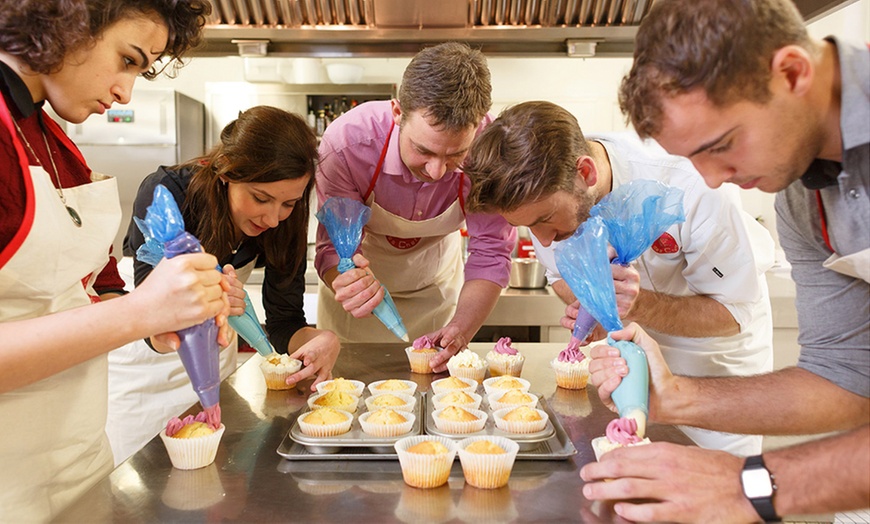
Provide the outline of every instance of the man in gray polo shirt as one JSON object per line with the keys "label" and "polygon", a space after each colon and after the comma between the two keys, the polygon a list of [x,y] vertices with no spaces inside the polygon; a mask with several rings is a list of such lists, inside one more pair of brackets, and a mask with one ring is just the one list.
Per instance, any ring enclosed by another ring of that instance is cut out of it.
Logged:
{"label": "man in gray polo shirt", "polygon": [[[663,444],[619,449],[581,470],[588,499],[652,499],[658,503],[617,502],[615,512],[629,520],[728,521],[776,520],[782,514],[820,513],[870,507],[870,214],[870,49],[834,38],[811,40],[794,5],[787,0],[659,0],[641,25],[636,42],[635,62],[620,91],[620,103],[641,136],[653,136],[668,152],[688,157],[712,188],[727,182],[776,194],[777,230],[796,282],[801,354],[798,366],[748,378],[693,378],[671,375],[655,343],[636,325],[614,334],[616,340],[634,339],[646,350],[651,368],[651,420],[741,433],[807,434],[837,431],[837,436],[744,459],[724,453]],[[605,403],[626,369],[616,350],[605,346],[593,350],[592,379]]]}

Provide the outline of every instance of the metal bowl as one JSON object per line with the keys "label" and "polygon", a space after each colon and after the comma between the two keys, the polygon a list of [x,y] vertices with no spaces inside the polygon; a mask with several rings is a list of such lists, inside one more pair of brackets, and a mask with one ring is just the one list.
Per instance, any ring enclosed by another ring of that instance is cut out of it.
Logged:
{"label": "metal bowl", "polygon": [[537,259],[531,258],[514,258],[512,261],[509,282],[509,286],[513,288],[528,289],[534,289],[546,287],[547,282],[545,274],[545,268]]}

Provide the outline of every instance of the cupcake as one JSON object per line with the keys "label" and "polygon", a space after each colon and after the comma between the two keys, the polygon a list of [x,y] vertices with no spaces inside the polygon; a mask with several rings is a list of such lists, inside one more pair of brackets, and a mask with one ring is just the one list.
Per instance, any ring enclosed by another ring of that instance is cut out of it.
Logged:
{"label": "cupcake", "polygon": [[350,380],[339,377],[335,379],[322,382],[316,385],[317,393],[324,393],[330,391],[339,391],[353,394],[358,397],[362,396],[365,386],[364,382],[357,380]]}
{"label": "cupcake", "polygon": [[203,411],[195,416],[189,415],[182,420],[175,416],[169,420],[166,427],[160,432],[160,436],[166,448],[173,466],[178,469],[188,470],[202,468],[214,462],[220,440],[225,430],[223,423],[216,429],[208,425],[206,415]]}
{"label": "cupcake", "polygon": [[396,442],[394,446],[397,452],[405,483],[415,488],[433,488],[446,484],[456,453],[456,444],[451,440],[444,437],[422,435],[402,438]]}
{"label": "cupcake", "polygon": [[528,391],[530,387],[530,382],[527,380],[511,376],[501,376],[499,377],[494,377],[484,380],[483,385],[487,395],[495,393],[502,393],[512,389],[518,389],[524,392]]}
{"label": "cupcake", "polygon": [[448,360],[447,367],[450,375],[462,378],[469,378],[474,380],[478,383],[483,382],[487,367],[486,362],[475,353],[466,348],[453,356]]}
{"label": "cupcake", "polygon": [[285,354],[272,353],[263,359],[259,366],[265,379],[267,388],[273,390],[286,390],[294,387],[287,384],[286,379],[293,374],[299,371],[302,366],[302,362]]}
{"label": "cupcake", "polygon": [[544,430],[547,424],[549,418],[546,412],[524,406],[512,408],[506,408],[493,412],[493,416],[497,428],[508,433],[526,434],[539,432]]}
{"label": "cupcake", "polygon": [[516,456],[519,450],[519,444],[507,438],[494,436],[478,436],[464,439],[457,446],[464,477],[467,483],[475,487],[485,489],[494,489],[507,485]]}
{"label": "cupcake", "polygon": [[586,387],[589,376],[589,361],[583,352],[578,348],[569,347],[564,350],[551,362],[551,366],[555,374],[557,386],[566,389],[582,389]]}
{"label": "cupcake", "polygon": [[538,396],[518,389],[512,389],[506,391],[498,392],[488,395],[488,402],[492,410],[495,411],[506,408],[514,408],[524,406],[534,409],[538,402]]}
{"label": "cupcake", "polygon": [[349,393],[338,391],[329,391],[329,392],[314,394],[308,398],[308,404],[311,409],[317,409],[325,407],[330,407],[352,413],[356,412],[359,400],[359,397]]}
{"label": "cupcake", "polygon": [[366,407],[368,411],[374,411],[378,409],[385,408],[408,412],[413,411],[416,402],[416,398],[412,396],[400,393],[384,393],[370,396],[365,399]]}
{"label": "cupcake", "polygon": [[461,390],[453,390],[433,395],[432,400],[435,409],[443,409],[449,406],[458,406],[467,409],[479,409],[482,400],[481,396],[473,392],[468,392]]}
{"label": "cupcake", "polygon": [[619,418],[611,421],[608,425],[605,432],[605,436],[596,438],[592,440],[592,445],[597,461],[605,453],[620,447],[650,444],[649,438],[642,438],[637,435],[637,420],[630,418]]}
{"label": "cupcake", "polygon": [[436,427],[441,431],[452,434],[464,434],[477,432],[483,430],[487,419],[486,413],[480,410],[470,410],[456,406],[449,406],[445,408],[436,410],[432,414]]}
{"label": "cupcake", "polygon": [[411,371],[415,373],[424,374],[430,374],[434,373],[429,362],[440,350],[434,344],[428,336],[425,335],[416,339],[411,346],[405,349],[409,362]]}
{"label": "cupcake", "polygon": [[299,417],[299,426],[301,431],[306,435],[317,437],[329,437],[343,434],[349,432],[353,419],[353,415],[348,412],[329,407],[324,407],[309,412]]}
{"label": "cupcake", "polygon": [[417,384],[411,380],[390,379],[372,382],[367,386],[371,394],[375,395],[383,393],[400,393],[408,395],[414,395],[417,388]]}
{"label": "cupcake", "polygon": [[432,391],[436,394],[454,391],[463,391],[469,393],[473,393],[477,389],[478,383],[473,379],[452,376],[434,381],[431,383]]}
{"label": "cupcake", "polygon": [[365,433],[378,437],[393,437],[406,434],[410,432],[416,418],[412,413],[383,408],[375,411],[362,414],[359,418],[360,424]]}
{"label": "cupcake", "polygon": [[519,377],[521,373],[525,359],[511,344],[511,339],[508,337],[502,337],[497,342],[494,348],[486,355],[485,359],[489,366],[490,375],[494,377],[498,376],[507,375]]}

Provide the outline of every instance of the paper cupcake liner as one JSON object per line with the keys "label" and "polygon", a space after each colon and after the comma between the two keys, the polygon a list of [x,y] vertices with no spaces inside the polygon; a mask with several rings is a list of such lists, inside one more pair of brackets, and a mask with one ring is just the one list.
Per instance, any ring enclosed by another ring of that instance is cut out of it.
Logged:
{"label": "paper cupcake liner", "polygon": [[373,395],[388,393],[400,393],[413,396],[417,388],[417,383],[410,380],[399,380],[408,386],[407,388],[398,390],[384,389],[380,389],[378,386],[388,381],[386,380],[380,380],[370,383],[368,387],[369,392]]}
{"label": "paper cupcake liner", "polygon": [[[394,445],[398,456],[405,483],[412,487],[423,488],[433,488],[443,485],[447,482],[456,452],[456,445],[451,439],[444,437],[423,435],[400,438]],[[425,454],[409,453],[406,449],[425,441],[438,441],[448,449],[448,453],[436,454]]]}
{"label": "paper cupcake liner", "polygon": [[[355,386],[353,391],[345,391],[359,397],[361,397],[364,391],[365,383],[361,381],[357,380],[346,380]],[[316,389],[318,393],[325,393],[331,391],[330,386],[335,380],[328,380],[317,384]]]}
{"label": "paper cupcake liner", "polygon": [[214,462],[218,446],[226,427],[222,424],[214,433],[202,437],[190,438],[176,438],[167,436],[165,428],[160,432],[160,436],[166,448],[173,466],[178,469],[186,470],[202,468]]}
{"label": "paper cupcake liner", "polygon": [[462,407],[471,410],[478,410],[482,401],[482,396],[474,392],[465,391],[473,400],[472,402],[464,404],[459,404],[442,401],[446,396],[450,395],[453,391],[446,391],[448,392],[439,393],[433,396],[432,399],[435,410],[440,410],[452,405]]}
{"label": "paper cupcake liner", "polygon": [[517,388],[501,388],[494,385],[503,378],[499,377],[492,377],[483,381],[484,390],[487,395],[493,394],[501,392],[506,392],[510,389],[521,389],[524,393],[528,391],[531,385],[529,381],[525,379],[514,377],[517,381],[521,383],[523,387]]}
{"label": "paper cupcake liner", "polygon": [[[464,439],[457,444],[458,452],[464,475],[467,483],[475,487],[485,489],[494,489],[507,485],[515,459],[519,450],[519,444],[505,437],[489,436],[477,436]],[[503,454],[477,454],[466,451],[467,446],[478,440],[487,440],[499,446],[507,452]]]}
{"label": "paper cupcake liner", "polygon": [[467,378],[457,377],[464,381],[468,386],[464,388],[451,388],[443,387],[444,381],[449,380],[448,378],[441,379],[431,382],[431,388],[434,394],[456,391],[463,391],[467,393],[474,393],[478,387],[478,383],[476,380]]}
{"label": "paper cupcake liner", "polygon": [[367,434],[379,437],[393,437],[403,435],[410,432],[416,418],[414,414],[406,412],[398,412],[406,418],[405,422],[398,424],[391,424],[389,425],[369,423],[367,420],[373,412],[366,412],[359,416],[359,420],[362,430]]}
{"label": "paper cupcake liner", "polygon": [[409,363],[411,371],[420,374],[433,374],[434,372],[429,363],[432,358],[438,354],[438,352],[413,352],[413,346],[408,346],[405,350]]}
{"label": "paper cupcake liner", "polygon": [[474,380],[479,384],[482,383],[486,375],[487,365],[484,363],[477,367],[459,366],[452,364],[448,361],[447,367],[450,375],[461,378],[468,378]]}
{"label": "paper cupcake liner", "polygon": [[306,422],[305,419],[312,410],[302,415],[298,418],[300,429],[305,435],[317,437],[327,437],[341,435],[349,431],[353,421],[353,415],[349,412],[341,410],[336,410],[343,414],[347,417],[345,421],[339,423],[326,425],[312,424]]}
{"label": "paper cupcake liner", "polygon": [[[605,436],[593,438],[591,442],[596,459],[599,460],[606,453],[620,447],[627,447],[623,445],[614,443]],[[627,444],[628,447],[645,445],[647,444],[651,444],[650,438],[644,438],[641,442],[634,444]]]}
{"label": "paper cupcake liner", "polygon": [[341,406],[322,406],[315,403],[317,399],[323,396],[329,392],[325,392],[323,393],[319,393],[309,396],[307,403],[310,409],[318,409],[324,407],[332,407],[335,409],[346,411],[350,413],[355,413],[357,409],[359,402],[359,397],[358,397],[349,393],[347,394],[353,397],[354,401],[351,405]]}
{"label": "paper cupcake liner", "polygon": [[287,378],[297,372],[302,368],[302,362],[297,360],[290,366],[283,365],[279,367],[271,364],[265,359],[260,362],[260,368],[266,382],[267,388],[271,390],[285,390],[295,388],[295,384],[291,386],[286,383]]}
{"label": "paper cupcake liner", "polygon": [[573,368],[565,369],[562,367],[556,367],[555,362],[551,362],[551,366],[554,371],[557,386],[566,389],[584,389],[587,385],[589,375],[588,366],[581,368]]}
{"label": "paper cupcake liner", "polygon": [[472,421],[454,421],[441,418],[440,415],[443,409],[433,411],[433,419],[437,428],[445,433],[458,434],[465,434],[477,432],[483,430],[487,419],[487,414],[480,410],[466,410],[470,413],[476,416],[478,420]]}
{"label": "paper cupcake liner", "polygon": [[533,421],[512,421],[504,420],[504,416],[517,407],[512,407],[499,410],[493,412],[493,416],[497,428],[510,433],[523,434],[539,432],[544,430],[548,421],[548,415],[545,411],[538,409],[534,409],[541,416],[541,420]]}
{"label": "paper cupcake liner", "polygon": [[[389,408],[397,411],[412,412],[416,404],[416,397],[402,393],[392,392],[381,392],[383,393],[374,394],[366,398],[364,402],[368,411],[374,411],[381,408]],[[374,403],[377,398],[385,395],[392,395],[405,401],[405,404],[393,406],[379,406]]]}
{"label": "paper cupcake liner", "polygon": [[538,396],[527,392],[524,393],[533,399],[531,401],[523,403],[505,403],[501,402],[497,399],[503,396],[506,392],[499,392],[488,395],[487,399],[490,407],[493,412],[503,409],[510,408],[510,409],[525,406],[532,408],[536,408],[538,401]]}
{"label": "paper cupcake liner", "polygon": [[520,356],[520,358],[506,358],[502,356],[493,356],[487,355],[486,361],[489,366],[490,376],[495,377],[506,375],[519,377],[522,371],[525,359],[524,357]]}

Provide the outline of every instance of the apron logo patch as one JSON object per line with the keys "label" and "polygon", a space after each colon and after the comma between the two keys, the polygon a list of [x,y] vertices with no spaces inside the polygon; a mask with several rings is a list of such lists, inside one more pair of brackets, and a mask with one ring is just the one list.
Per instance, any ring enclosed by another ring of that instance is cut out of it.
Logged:
{"label": "apron logo patch", "polygon": [[666,254],[677,253],[679,250],[676,240],[668,233],[663,233],[652,245],[653,251],[660,254]]}
{"label": "apron logo patch", "polygon": [[716,276],[717,275],[719,278],[723,278],[724,275],[723,274],[717,267],[713,267],[712,270]]}
{"label": "apron logo patch", "polygon": [[394,247],[401,250],[410,249],[414,247],[418,244],[421,239],[420,237],[414,238],[401,238],[389,236],[387,234],[386,238],[389,243]]}

